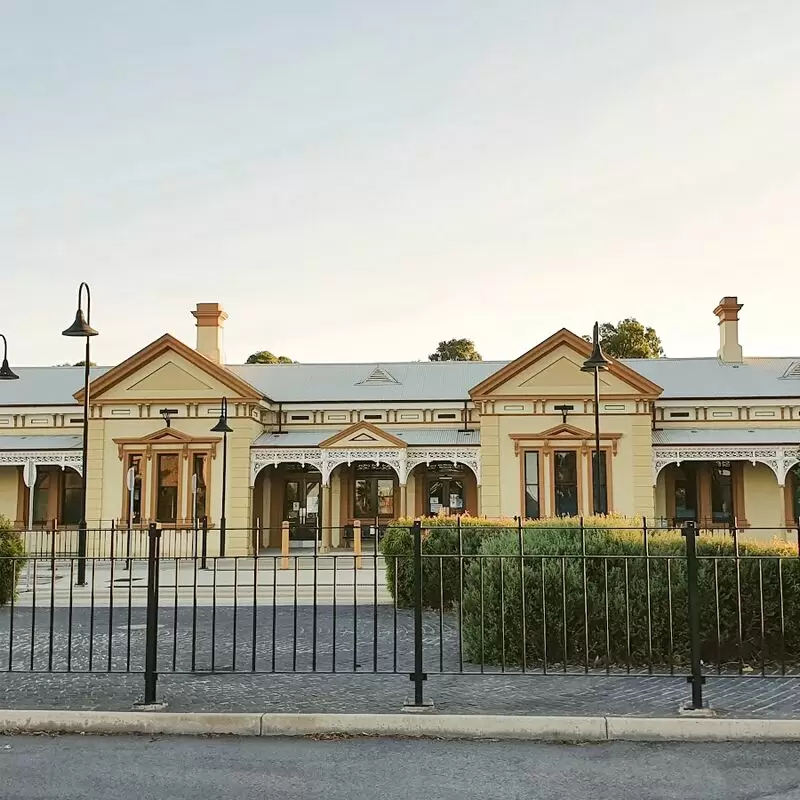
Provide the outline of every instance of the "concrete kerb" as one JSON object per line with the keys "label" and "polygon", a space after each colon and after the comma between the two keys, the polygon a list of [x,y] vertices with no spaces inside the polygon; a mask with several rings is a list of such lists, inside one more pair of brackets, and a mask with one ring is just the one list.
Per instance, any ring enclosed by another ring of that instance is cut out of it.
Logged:
{"label": "concrete kerb", "polygon": [[348,736],[405,737],[583,742],[597,741],[800,741],[800,720],[682,718],[586,717],[472,715],[344,714],[212,713],[64,711],[30,710],[0,710],[0,733],[50,733],[182,735],[297,736],[341,735]]}

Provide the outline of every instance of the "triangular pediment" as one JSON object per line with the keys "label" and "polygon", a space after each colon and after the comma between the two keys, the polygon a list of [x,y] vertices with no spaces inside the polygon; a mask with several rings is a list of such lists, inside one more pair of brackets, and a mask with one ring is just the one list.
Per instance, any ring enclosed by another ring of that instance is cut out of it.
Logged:
{"label": "triangular pediment", "polygon": [[[90,386],[91,402],[130,400],[138,403],[147,400],[193,400],[214,399],[224,396],[240,399],[261,400],[264,394],[219,364],[207,358],[169,334],[166,334],[93,381]],[[83,389],[74,395],[79,402],[83,401]]]}
{"label": "triangular pediment", "polygon": [[320,443],[320,448],[345,448],[349,447],[358,448],[394,448],[407,446],[403,440],[367,422],[360,422],[351,426]]}
{"label": "triangular pediment", "polygon": [[[592,398],[594,388],[594,375],[581,370],[582,365],[591,352],[591,345],[570,331],[563,329],[502,368],[471,390],[470,395],[474,400],[495,397],[519,397],[532,398],[575,397]],[[609,358],[609,369],[600,373],[600,392],[607,397],[612,396],[646,398],[656,398],[664,390],[616,359]]]}
{"label": "triangular pediment", "polygon": [[138,449],[148,453],[154,448],[158,450],[158,446],[165,445],[187,452],[190,445],[209,447],[213,456],[215,456],[217,444],[221,440],[219,436],[193,436],[173,427],[165,427],[141,437],[125,437],[112,439],[119,449],[120,459],[125,448],[134,446]]}

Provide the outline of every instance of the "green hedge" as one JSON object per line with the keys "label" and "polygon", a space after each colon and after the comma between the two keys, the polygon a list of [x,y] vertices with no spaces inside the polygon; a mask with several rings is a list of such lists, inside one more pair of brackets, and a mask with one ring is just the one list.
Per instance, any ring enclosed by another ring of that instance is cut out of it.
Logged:
{"label": "green hedge", "polygon": [[[489,520],[464,515],[459,521],[454,517],[432,517],[422,519],[423,584],[423,602],[426,608],[438,609],[443,600],[443,608],[449,609],[459,602],[461,595],[461,583],[459,575],[459,560],[465,570],[474,556],[480,553],[483,541],[502,535],[513,535],[518,542],[519,524],[514,518]],[[411,607],[413,603],[413,538],[410,530],[415,520],[408,518],[394,521],[389,525],[379,547],[386,558],[387,584],[399,607]],[[570,545],[579,549],[570,552],[580,552],[580,521],[576,518],[559,518],[543,520],[524,520],[524,531],[541,530],[548,539],[563,532],[570,538]],[[615,516],[585,518],[585,527],[641,527],[641,520]],[[444,556],[440,560],[426,556]]]}
{"label": "green hedge", "polygon": [[[458,533],[452,519],[423,519],[423,600],[426,608],[459,608],[463,624],[464,655],[470,662],[519,666],[523,660],[523,585],[525,662],[530,668],[546,662],[552,667],[587,664],[592,668],[608,666],[686,665],[689,648],[685,541],[678,531],[652,532],[649,537],[650,560],[645,561],[640,519],[602,517],[585,520],[586,567],[585,592],[580,523],[577,519],[527,521],[523,528],[524,561],[519,558],[519,533],[515,520],[494,522],[463,518],[460,559]],[[795,545],[779,541],[769,544],[740,540],[738,562],[731,537],[701,535],[698,539],[698,583],[701,611],[701,655],[707,664],[743,662],[757,670],[760,663],[800,662],[800,564]],[[411,520],[401,520],[388,531],[381,548],[387,558],[387,582],[400,607],[412,606],[413,573]]]}
{"label": "green hedge", "polygon": [[[522,586],[524,586],[525,652],[527,665],[588,664],[592,667],[686,664],[689,657],[689,645],[685,543],[679,532],[655,533],[650,538],[650,559],[645,562],[641,533],[611,529],[587,533],[586,588],[584,592],[584,559],[574,557],[574,537],[553,531],[525,530],[525,552],[538,554],[525,559],[522,571],[518,556],[518,544],[517,537],[507,534],[482,540],[481,559],[473,559],[466,568],[463,610],[464,655],[470,660],[518,666],[522,663],[523,621]],[[700,602],[702,660],[708,663],[732,663],[740,659],[756,669],[762,659],[768,664],[800,660],[800,564],[794,547],[780,541],[770,545],[746,541],[739,543],[739,587],[733,541],[727,537],[700,537],[698,541],[698,582]],[[739,608],[741,612],[741,649],[739,643]],[[648,612],[647,564],[650,569]]]}
{"label": "green hedge", "polygon": [[11,600],[14,589],[18,584],[18,578],[24,564],[24,559],[18,557],[23,556],[25,552],[22,537],[12,529],[12,525],[8,519],[0,515],[0,608]]}

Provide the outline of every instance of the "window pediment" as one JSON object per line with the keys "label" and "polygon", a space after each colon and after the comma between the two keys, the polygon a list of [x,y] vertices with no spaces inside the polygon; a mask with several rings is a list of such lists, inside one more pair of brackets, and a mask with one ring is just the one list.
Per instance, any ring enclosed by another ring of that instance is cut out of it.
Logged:
{"label": "window pediment", "polygon": [[[509,434],[509,438],[514,442],[515,455],[519,454],[520,443],[538,446],[546,455],[552,449],[556,448],[561,444],[567,443],[580,446],[583,451],[594,447],[595,439],[595,433],[569,424],[560,424],[540,432],[516,434],[516,433]],[[613,454],[617,455],[618,441],[623,434],[600,431],[600,437],[601,443],[611,444]]]}
{"label": "window pediment", "polygon": [[213,459],[216,455],[216,449],[221,437],[195,437],[172,427],[166,427],[142,437],[129,437],[112,439],[118,448],[118,456],[121,460],[125,451],[135,451],[144,453],[149,461],[152,457],[153,450],[177,450],[181,452],[184,458],[188,458],[190,450],[203,450],[209,452]]}

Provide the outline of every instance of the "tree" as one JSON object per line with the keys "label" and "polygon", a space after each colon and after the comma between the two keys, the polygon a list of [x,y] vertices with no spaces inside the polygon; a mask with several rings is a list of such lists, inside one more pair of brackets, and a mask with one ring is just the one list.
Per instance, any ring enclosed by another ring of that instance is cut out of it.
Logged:
{"label": "tree", "polygon": [[275,356],[271,351],[262,350],[254,353],[249,356],[246,361],[247,364],[290,364],[297,363],[290,358],[283,356]]}
{"label": "tree", "polygon": [[[615,358],[659,358],[665,356],[660,338],[653,328],[645,326],[634,318],[626,318],[615,324],[606,322],[599,325],[599,334],[601,346],[605,353]],[[586,335],[582,338],[589,342],[593,341],[592,336]]]}
{"label": "tree", "polygon": [[[81,361],[74,363],[73,366],[78,367],[79,367],[85,366],[85,360],[81,360]],[[95,367],[97,363],[89,361],[89,366],[91,367]]]}
{"label": "tree", "polygon": [[435,352],[428,356],[429,361],[482,361],[481,355],[476,351],[474,342],[466,338],[454,339],[440,342]]}

